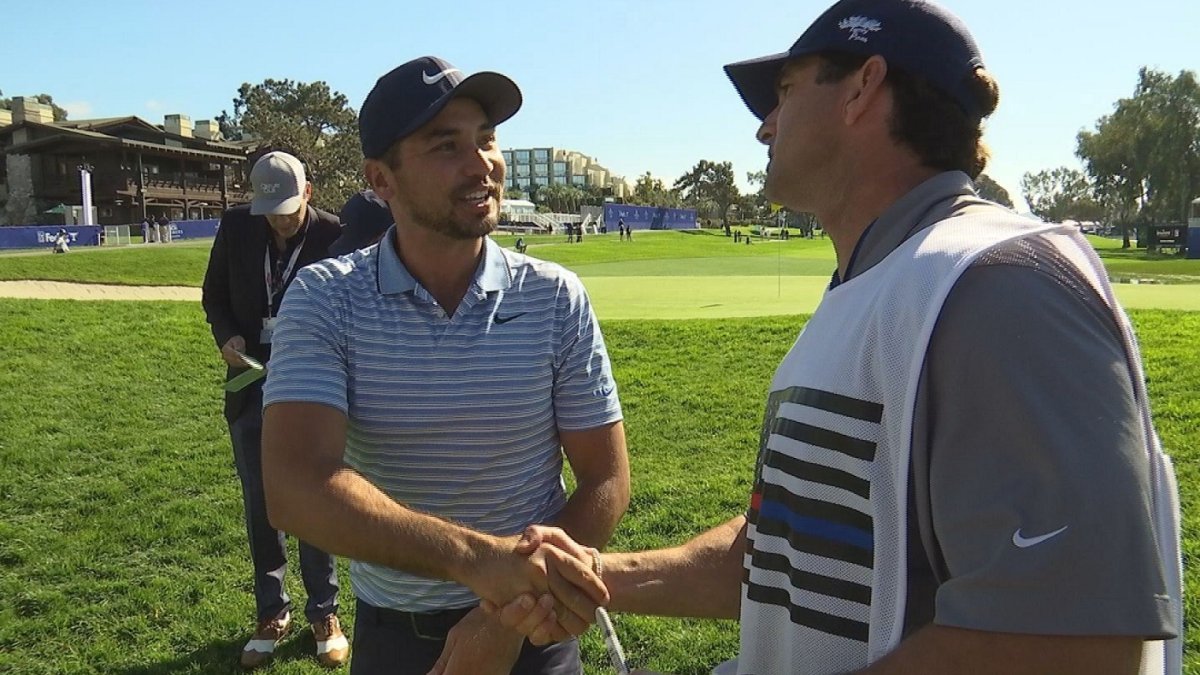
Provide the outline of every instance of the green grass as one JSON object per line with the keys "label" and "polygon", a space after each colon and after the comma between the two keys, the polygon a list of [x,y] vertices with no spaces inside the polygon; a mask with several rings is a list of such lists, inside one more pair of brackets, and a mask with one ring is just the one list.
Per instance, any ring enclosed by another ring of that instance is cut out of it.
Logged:
{"label": "green grass", "polygon": [[163,286],[168,285],[201,286],[212,244],[212,239],[186,241],[161,245],[144,245],[116,248],[77,247],[65,255],[54,255],[46,251],[5,255],[0,256],[0,280],[30,279],[73,282]]}
{"label": "green grass", "polygon": [[[663,276],[810,276],[828,278],[836,263],[830,240],[795,238],[785,242],[753,240],[751,246],[737,244],[713,230],[677,232],[640,232],[632,242],[620,242],[615,235],[586,236],[583,244],[567,244],[564,237],[544,235],[526,236],[530,255],[563,264],[587,280],[596,277]],[[212,240],[191,240],[167,245],[143,245],[124,248],[75,248],[70,255],[58,256],[41,251],[0,254],[0,280],[32,279],[92,283],[200,286]],[[1143,250],[1122,251],[1114,240],[1090,236],[1114,279],[1133,278],[1166,284],[1200,284],[1200,261],[1147,253]],[[495,239],[503,245],[511,248],[517,237],[503,234]]]}
{"label": "green grass", "polygon": [[[0,387],[0,462],[0,589],[10,601],[0,605],[0,673],[202,673],[231,671],[254,610],[239,491],[220,407],[221,368],[198,305],[187,303],[98,303],[0,300]],[[608,338],[626,411],[634,482],[633,502],[612,546],[626,550],[672,545],[743,510],[749,490],[763,395],[775,365],[818,300],[834,264],[832,245],[821,239],[736,245],[716,232],[638,233],[633,243],[589,235],[583,245],[567,244],[559,237],[526,237],[532,255],[567,265],[585,278]],[[1178,467],[1184,504],[1185,554],[1189,562],[1200,556],[1200,515],[1196,514],[1200,436],[1200,349],[1200,313],[1133,311],[1143,344],[1158,428]],[[70,255],[0,255],[0,278],[150,285],[200,285],[211,240],[121,249],[77,249]],[[634,663],[666,672],[701,673],[737,651],[734,623],[617,616],[618,628]],[[1200,262],[1119,250],[1119,242],[1093,238],[1113,277],[1176,283],[1200,281]],[[1116,290],[1128,308],[1165,307],[1200,310],[1196,285],[1119,285]],[[313,673],[311,637],[290,638],[268,673]],[[1188,572],[1188,673],[1200,672],[1200,579]],[[601,643],[591,634],[583,640],[588,673],[606,672]],[[352,627],[352,601],[344,575],[343,614]],[[288,580],[293,597],[304,597],[294,573]]]}
{"label": "green grass", "polygon": [[[231,672],[251,621],[253,603],[238,484],[220,408],[222,369],[197,304],[0,300],[0,390],[0,466],[0,595],[0,671],[27,674],[93,673],[150,674]],[[677,321],[604,321],[626,415],[634,486],[632,504],[612,544],[626,550],[672,545],[743,510],[749,495],[764,393],[773,371],[803,323],[800,317]],[[1200,314],[1143,310],[1133,314],[1141,335],[1158,428],[1180,471],[1188,568],[1188,672],[1200,674],[1200,580],[1190,567],[1200,554],[1200,516],[1197,512],[1200,450],[1200,350],[1196,350]],[[701,674],[737,650],[735,623],[618,616],[614,618],[633,663],[665,672]],[[306,633],[290,638],[267,673],[323,673],[309,657],[312,642]],[[588,674],[607,672],[601,645],[593,631],[583,640]],[[352,625],[352,599],[343,575],[343,616]],[[294,598],[304,597],[295,573],[287,581]]]}

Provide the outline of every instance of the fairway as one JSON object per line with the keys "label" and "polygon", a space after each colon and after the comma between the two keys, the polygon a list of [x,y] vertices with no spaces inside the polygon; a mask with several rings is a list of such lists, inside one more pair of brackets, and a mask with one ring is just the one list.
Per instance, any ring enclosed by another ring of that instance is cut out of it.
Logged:
{"label": "fairway", "polygon": [[[0,547],[0,669],[0,673],[161,675],[232,673],[254,609],[240,495],[221,407],[222,366],[198,302],[0,300],[0,388]],[[597,236],[578,246],[537,239],[529,253],[561,260],[583,277],[601,320],[626,416],[633,484],[632,503],[611,544],[615,551],[674,545],[745,510],[753,477],[764,394],[775,368],[825,291],[834,262],[828,241],[735,244],[713,234],[648,233],[628,245]],[[1183,506],[1186,567],[1187,673],[1200,673],[1200,579],[1189,562],[1200,556],[1200,396],[1200,284],[1122,284],[1116,286],[1139,331],[1156,425],[1178,468]],[[182,246],[150,246],[57,255],[0,256],[0,279],[49,278],[106,283],[199,286],[211,243],[191,242]],[[633,664],[665,673],[700,675],[737,651],[736,623],[617,615],[613,617]],[[309,656],[313,639],[300,631],[287,639],[265,675],[322,673]],[[1127,255],[1119,260],[1141,280],[1158,273],[1200,280],[1187,261],[1148,260],[1155,270],[1143,269]],[[602,643],[593,630],[582,639],[587,675],[609,673]],[[353,596],[343,575],[342,618],[353,627]],[[288,591],[302,599],[298,575],[289,572]]]}
{"label": "fairway", "polygon": [[[665,319],[711,318],[809,314],[814,311],[836,265],[831,242],[824,239],[756,240],[750,245],[738,244],[714,231],[640,232],[634,242],[621,242],[612,235],[586,236],[584,244],[568,244],[558,236],[528,236],[529,255],[562,264],[577,273],[584,281],[602,319],[660,318]],[[0,255],[0,280],[36,279],[80,283],[158,286],[200,286],[212,240],[193,240],[165,245],[142,245],[117,249],[80,248],[65,257],[29,251]],[[1200,261],[1120,250],[1112,240],[1092,237],[1111,275],[1118,281],[1136,280],[1143,283],[1114,283],[1116,293],[1127,308],[1200,311]],[[502,234],[495,239],[503,246],[513,247],[516,236]]]}

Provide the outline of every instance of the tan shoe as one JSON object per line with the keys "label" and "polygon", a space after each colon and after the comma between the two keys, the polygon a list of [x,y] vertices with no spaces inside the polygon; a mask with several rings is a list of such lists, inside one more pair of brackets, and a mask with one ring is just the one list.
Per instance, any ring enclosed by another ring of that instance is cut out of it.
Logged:
{"label": "tan shoe", "polygon": [[241,653],[240,664],[244,669],[253,669],[263,665],[270,661],[279,642],[288,632],[290,625],[290,613],[286,611],[273,618],[259,623],[255,631]]}
{"label": "tan shoe", "polygon": [[316,656],[319,663],[324,667],[331,668],[341,666],[348,660],[349,650],[349,643],[341,628],[338,617],[334,614],[329,614],[321,620],[310,624],[316,644]]}

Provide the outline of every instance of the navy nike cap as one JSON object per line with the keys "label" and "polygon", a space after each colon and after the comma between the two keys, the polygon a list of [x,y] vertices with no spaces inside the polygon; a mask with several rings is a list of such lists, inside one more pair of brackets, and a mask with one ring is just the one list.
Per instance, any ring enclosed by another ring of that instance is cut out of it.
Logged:
{"label": "navy nike cap", "polygon": [[479,72],[464,78],[461,71],[443,59],[425,55],[397,67],[380,78],[363,103],[359,116],[359,130],[364,156],[374,159],[381,158],[394,143],[409,135],[433,118],[455,97],[465,96],[478,102],[493,125],[497,125],[512,117],[522,106],[522,94],[516,84],[509,77],[493,72]]}
{"label": "navy nike cap", "polygon": [[950,97],[971,117],[982,118],[982,111],[967,85],[969,75],[984,65],[981,52],[963,21],[944,7],[927,0],[842,0],[829,8],[811,24],[788,51],[727,65],[723,68],[745,103],[760,120],[764,119],[777,105],[776,88],[781,71],[787,62],[805,56],[827,52],[839,52],[864,56],[880,55],[892,66],[925,80]]}
{"label": "navy nike cap", "polygon": [[370,189],[352,195],[340,211],[340,218],[342,225],[341,236],[330,245],[329,252],[331,256],[342,256],[372,245],[381,238],[393,222],[393,217],[387,204]]}

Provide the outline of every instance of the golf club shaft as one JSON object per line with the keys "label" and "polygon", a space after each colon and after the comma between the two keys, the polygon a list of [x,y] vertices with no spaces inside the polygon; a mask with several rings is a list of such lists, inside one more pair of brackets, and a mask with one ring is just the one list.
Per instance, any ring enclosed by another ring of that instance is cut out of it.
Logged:
{"label": "golf club shaft", "polygon": [[627,665],[623,648],[618,638],[610,618],[605,608],[598,606],[595,613],[597,622],[601,629],[611,664],[618,675],[629,675],[629,670]]}

